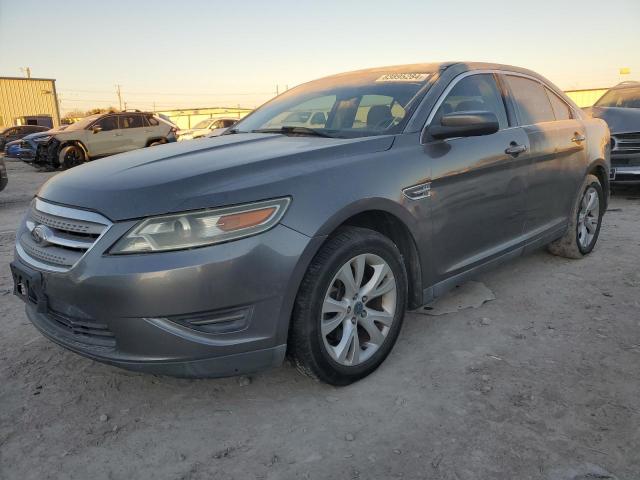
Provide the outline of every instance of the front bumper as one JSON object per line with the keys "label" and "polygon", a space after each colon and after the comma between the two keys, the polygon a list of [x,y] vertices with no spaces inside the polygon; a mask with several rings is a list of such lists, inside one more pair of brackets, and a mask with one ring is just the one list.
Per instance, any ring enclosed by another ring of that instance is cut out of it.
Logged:
{"label": "front bumper", "polygon": [[617,185],[631,185],[640,184],[640,166],[624,166],[622,167],[612,167],[611,172],[610,179],[610,183]]}
{"label": "front bumper", "polygon": [[116,223],[70,271],[62,273],[35,269],[16,253],[15,268],[35,273],[41,284],[33,299],[26,298],[26,313],[34,325],[48,338],[70,350],[95,360],[131,370],[185,377],[217,377],[251,372],[280,364],[284,358],[289,320],[298,285],[306,268],[321,239],[313,239],[281,225],[260,235],[209,247],[182,251],[135,255],[108,256],[103,252],[135,222]]}

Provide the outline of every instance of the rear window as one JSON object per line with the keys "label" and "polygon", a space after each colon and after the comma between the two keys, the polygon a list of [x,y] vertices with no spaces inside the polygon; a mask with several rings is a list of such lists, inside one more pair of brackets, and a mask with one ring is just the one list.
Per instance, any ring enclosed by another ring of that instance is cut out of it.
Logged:
{"label": "rear window", "polygon": [[538,123],[549,122],[555,120],[555,115],[548,97],[542,84],[533,80],[519,76],[507,75],[506,79],[515,101],[519,119],[521,125],[530,125]]}
{"label": "rear window", "polygon": [[126,129],[127,128],[139,128],[144,126],[141,115],[131,114],[133,115],[120,115],[120,128]]}
{"label": "rear window", "polygon": [[556,120],[567,120],[573,118],[571,110],[569,106],[559,97],[554,93],[548,89],[545,89],[551,104]]}

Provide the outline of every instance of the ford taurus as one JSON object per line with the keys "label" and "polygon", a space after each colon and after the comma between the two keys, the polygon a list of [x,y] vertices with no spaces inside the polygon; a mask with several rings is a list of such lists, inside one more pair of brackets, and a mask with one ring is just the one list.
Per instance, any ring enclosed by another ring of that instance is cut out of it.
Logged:
{"label": "ford taurus", "polygon": [[378,68],[337,75],[303,84],[273,99],[219,137],[130,152],[74,168],[49,180],[39,191],[18,231],[12,270],[16,294],[25,301],[27,317],[49,339],[81,355],[124,368],[180,376],[221,376],[250,372],[280,364],[288,352],[302,372],[334,385],[344,385],[368,375],[382,363],[397,339],[406,310],[423,305],[483,269],[546,245],[552,253],[578,259],[590,253],[596,243],[609,195],[609,132],[604,121],[588,117],[554,85],[534,72],[517,67],[475,63],[441,63]]}

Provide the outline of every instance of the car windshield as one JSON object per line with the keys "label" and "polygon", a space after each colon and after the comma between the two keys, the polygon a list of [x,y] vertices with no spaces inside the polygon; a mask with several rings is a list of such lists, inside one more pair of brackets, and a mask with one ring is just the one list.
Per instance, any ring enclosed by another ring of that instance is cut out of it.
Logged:
{"label": "car windshield", "polygon": [[80,130],[84,129],[97,119],[103,115],[101,114],[97,114],[95,115],[87,116],[72,124],[65,128],[67,131],[71,131]]}
{"label": "car windshield", "polygon": [[595,106],[602,107],[640,108],[640,85],[639,87],[612,89],[607,92],[596,102]]}
{"label": "car windshield", "polygon": [[304,84],[288,91],[267,103],[238,123],[229,133],[244,133],[260,131],[301,135],[319,133],[323,136],[342,138],[381,135],[400,132],[429,86],[429,81],[433,71],[424,67],[413,66],[409,67],[397,67],[391,70],[372,70],[335,76]]}
{"label": "car windshield", "polygon": [[193,128],[196,129],[204,129],[208,128],[210,123],[211,123],[211,119],[206,119],[196,124]]}

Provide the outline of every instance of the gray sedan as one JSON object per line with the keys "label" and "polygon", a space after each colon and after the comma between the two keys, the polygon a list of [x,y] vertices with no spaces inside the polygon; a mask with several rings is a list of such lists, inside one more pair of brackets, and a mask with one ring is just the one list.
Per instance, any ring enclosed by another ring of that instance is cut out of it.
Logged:
{"label": "gray sedan", "polygon": [[[546,245],[552,253],[578,259],[593,251],[609,196],[609,132],[604,121],[587,117],[555,85],[529,70],[496,64],[442,63],[378,68],[329,77],[294,88],[265,104],[220,137],[136,151],[78,167],[53,178],[41,188],[17,234],[15,260],[12,265],[16,293],[25,301],[28,318],[47,337],[66,348],[99,361],[134,370],[182,376],[221,376],[250,372],[280,364],[288,352],[302,372],[334,385],[344,385],[368,375],[382,363],[397,339],[406,309],[427,303],[486,268]],[[304,116],[316,117],[314,125],[289,122]]]}

